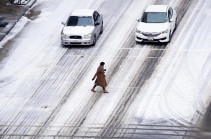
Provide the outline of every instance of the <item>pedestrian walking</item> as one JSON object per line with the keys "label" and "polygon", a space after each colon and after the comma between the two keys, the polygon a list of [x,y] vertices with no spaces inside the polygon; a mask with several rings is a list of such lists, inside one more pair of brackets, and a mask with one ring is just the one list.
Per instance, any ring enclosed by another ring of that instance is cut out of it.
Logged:
{"label": "pedestrian walking", "polygon": [[105,63],[103,62],[102,61],[97,69],[97,71],[92,79],[93,80],[96,78],[94,86],[91,90],[92,92],[96,92],[95,89],[96,86],[101,86],[103,89],[103,93],[108,93],[108,92],[105,88],[107,85],[106,78],[104,77],[106,77],[104,73],[105,73],[106,70],[104,68]]}

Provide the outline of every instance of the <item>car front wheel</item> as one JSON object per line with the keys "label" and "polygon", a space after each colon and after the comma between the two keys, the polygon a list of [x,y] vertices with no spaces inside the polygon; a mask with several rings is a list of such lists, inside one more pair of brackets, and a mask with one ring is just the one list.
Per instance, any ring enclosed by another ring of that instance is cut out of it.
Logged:
{"label": "car front wheel", "polygon": [[92,46],[95,46],[96,42],[96,37],[94,36],[93,42]]}
{"label": "car front wheel", "polygon": [[172,41],[171,40],[171,30],[169,33],[169,38],[168,42]]}

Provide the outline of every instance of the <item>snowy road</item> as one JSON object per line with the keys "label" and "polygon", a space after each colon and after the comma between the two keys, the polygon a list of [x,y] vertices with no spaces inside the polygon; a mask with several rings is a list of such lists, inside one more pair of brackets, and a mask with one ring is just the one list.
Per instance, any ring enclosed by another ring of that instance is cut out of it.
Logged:
{"label": "snowy road", "polygon": [[[15,28],[11,32],[0,44],[0,97],[0,136],[4,138],[78,138],[134,138],[165,139],[173,138],[177,139],[199,137],[198,132],[201,128],[200,122],[210,103],[211,75],[211,49],[210,45],[211,31],[209,27],[211,23],[211,0],[205,0],[84,0],[53,0],[38,0],[36,4],[28,14],[22,18]],[[167,4],[172,6],[176,9],[178,16],[178,26],[174,33],[171,42],[167,44],[146,43],[136,44],[134,36],[136,20],[148,4]],[[104,32],[98,39],[96,46],[92,47],[64,47],[60,45],[61,22],[66,20],[71,10],[79,8],[90,8],[97,9],[104,16]],[[108,83],[108,94],[103,94],[101,88],[97,88],[96,94],[90,91],[93,85],[92,78],[101,60],[106,63],[106,76]]]}

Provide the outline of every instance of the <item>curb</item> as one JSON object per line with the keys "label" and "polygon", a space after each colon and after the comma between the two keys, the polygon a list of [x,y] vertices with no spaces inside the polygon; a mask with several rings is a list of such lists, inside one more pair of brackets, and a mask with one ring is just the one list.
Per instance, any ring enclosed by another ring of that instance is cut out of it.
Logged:
{"label": "curb", "polygon": [[23,13],[19,16],[17,21],[13,24],[12,24],[8,30],[0,40],[1,42],[5,37],[5,36],[9,34],[10,32],[21,18],[22,17],[28,12],[31,7],[35,4],[37,0],[31,0],[25,5],[29,5],[30,6],[26,8]]}

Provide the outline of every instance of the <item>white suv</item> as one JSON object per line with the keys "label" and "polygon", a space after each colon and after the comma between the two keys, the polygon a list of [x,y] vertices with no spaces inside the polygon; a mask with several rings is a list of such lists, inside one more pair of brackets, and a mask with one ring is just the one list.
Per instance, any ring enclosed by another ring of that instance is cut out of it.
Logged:
{"label": "white suv", "polygon": [[171,38],[171,36],[176,27],[176,22],[177,16],[176,12],[173,8],[166,5],[149,5],[144,12],[141,18],[137,19],[138,21],[138,22],[135,35],[135,40],[138,42],[148,41],[153,42],[169,42]]}
{"label": "white suv", "polygon": [[66,23],[61,23],[65,25],[64,26],[61,33],[61,44],[64,45],[95,45],[96,41],[97,37],[98,39],[99,34],[103,33],[103,19],[102,15],[97,12],[97,11],[89,9],[77,9],[79,10],[74,10],[70,15]]}

